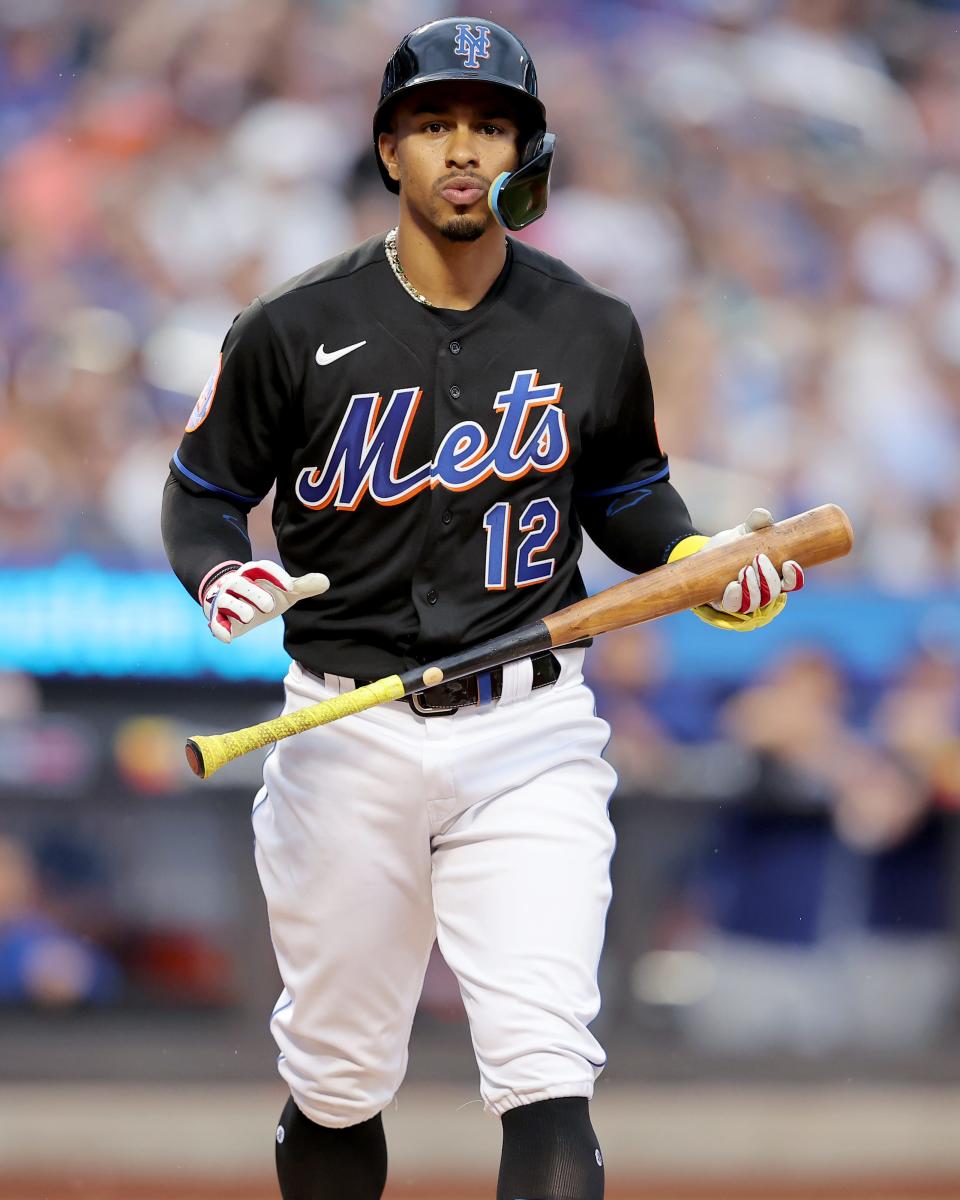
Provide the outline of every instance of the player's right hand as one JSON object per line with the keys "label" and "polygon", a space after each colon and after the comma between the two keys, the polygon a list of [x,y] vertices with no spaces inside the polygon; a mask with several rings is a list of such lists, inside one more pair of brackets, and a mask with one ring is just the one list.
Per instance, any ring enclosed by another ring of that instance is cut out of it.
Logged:
{"label": "player's right hand", "polygon": [[215,579],[203,594],[202,605],[210,630],[217,639],[226,644],[273,618],[280,616],[294,604],[305,598],[321,595],[329,589],[329,579],[322,573],[309,573],[300,577],[291,577],[282,567],[268,560],[259,560],[243,564]]}

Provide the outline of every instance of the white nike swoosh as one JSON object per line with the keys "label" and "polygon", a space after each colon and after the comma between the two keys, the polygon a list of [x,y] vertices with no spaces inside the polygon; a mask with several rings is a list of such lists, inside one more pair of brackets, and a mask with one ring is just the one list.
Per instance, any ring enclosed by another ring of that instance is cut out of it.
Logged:
{"label": "white nike swoosh", "polygon": [[340,358],[365,345],[366,341],[364,340],[334,352],[325,353],[323,344],[322,343],[316,353],[316,362],[322,366],[328,365]]}

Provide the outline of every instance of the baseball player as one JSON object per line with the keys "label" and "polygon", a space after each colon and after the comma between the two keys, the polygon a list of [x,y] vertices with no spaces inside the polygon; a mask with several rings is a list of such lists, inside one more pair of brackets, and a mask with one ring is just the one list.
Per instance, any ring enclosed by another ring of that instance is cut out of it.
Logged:
{"label": "baseball player", "polygon": [[[697,550],[708,540],[694,529],[659,446],[641,336],[629,306],[554,259],[504,235],[543,215],[554,148],[529,53],[516,36],[488,20],[466,17],[433,21],[406,36],[387,65],[372,130],[383,183],[399,197],[399,225],[255,299],[237,318],[173,458],[162,511],[165,542],[173,570],[199,602],[213,635],[225,643],[280,615],[291,665],[285,681],[287,712],[526,624],[585,597],[577,565],[583,528],[616,563],[636,573]],[[436,687],[276,744],[253,807],[256,858],[284,989],[270,1019],[290,1097],[276,1131],[277,1168],[283,1200],[377,1200],[385,1186],[387,1158],[381,1114],[404,1078],[411,1025],[434,938],[460,983],[487,1109],[501,1118],[504,1137],[497,1200],[598,1200],[603,1194],[603,1157],[587,1109],[605,1054],[588,1027],[600,1008],[597,984],[614,836],[606,813],[616,774],[601,756],[609,734],[582,679],[583,647],[543,654]],[[775,616],[804,578],[796,563],[777,569],[763,555],[744,566],[702,618],[725,628],[752,629]],[[246,517],[276,483],[273,520],[281,564],[253,559]],[[758,508],[725,541],[771,522]]]}

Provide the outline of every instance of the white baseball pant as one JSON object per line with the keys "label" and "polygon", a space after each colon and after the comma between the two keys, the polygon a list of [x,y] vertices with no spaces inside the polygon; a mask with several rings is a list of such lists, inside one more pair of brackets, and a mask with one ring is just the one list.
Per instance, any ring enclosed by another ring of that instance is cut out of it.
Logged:
{"label": "white baseball pant", "polygon": [[[264,783],[252,809],[257,862],[283,987],[270,1026],[280,1051],[279,1069],[301,1111],[320,1125],[339,1128],[369,1119],[391,1102],[406,1072],[410,1031],[434,937],[459,982],[480,1073],[483,1103],[497,1115],[521,1104],[562,1096],[590,1096],[606,1057],[588,1027],[600,1008],[597,972],[610,893],[609,863],[615,839],[606,808],[617,777],[601,756],[610,732],[582,679],[583,650],[558,651],[563,670],[555,686],[531,691],[530,660],[506,666],[502,701],[436,718],[422,718],[402,702],[389,703],[280,742],[264,764]],[[286,679],[286,712],[326,699],[353,684],[334,676],[316,677],[293,663]]]}

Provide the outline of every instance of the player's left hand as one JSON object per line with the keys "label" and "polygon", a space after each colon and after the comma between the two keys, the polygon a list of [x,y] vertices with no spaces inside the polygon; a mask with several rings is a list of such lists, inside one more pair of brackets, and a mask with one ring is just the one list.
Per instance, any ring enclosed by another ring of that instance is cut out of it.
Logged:
{"label": "player's left hand", "polygon": [[[749,631],[766,625],[784,609],[789,591],[799,591],[805,585],[803,568],[794,560],[785,561],[779,574],[767,555],[760,554],[740,568],[737,577],[726,585],[719,601],[694,608],[693,612],[704,621],[721,628],[738,631]],[[718,533],[709,538],[701,536],[685,538],[671,553],[668,561],[676,561],[707,547],[725,544],[772,525],[774,520],[768,510],[757,508],[738,526]]]}

